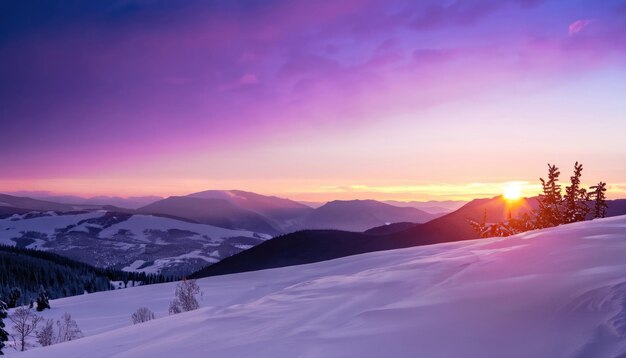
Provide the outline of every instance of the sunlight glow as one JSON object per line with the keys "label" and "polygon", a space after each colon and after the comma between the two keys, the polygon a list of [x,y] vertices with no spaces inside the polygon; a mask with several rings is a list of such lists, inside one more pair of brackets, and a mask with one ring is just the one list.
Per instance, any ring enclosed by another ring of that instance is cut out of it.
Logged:
{"label": "sunlight glow", "polygon": [[510,200],[516,200],[520,198],[521,198],[522,192],[522,186],[516,183],[509,183],[504,189],[503,195],[505,199]]}

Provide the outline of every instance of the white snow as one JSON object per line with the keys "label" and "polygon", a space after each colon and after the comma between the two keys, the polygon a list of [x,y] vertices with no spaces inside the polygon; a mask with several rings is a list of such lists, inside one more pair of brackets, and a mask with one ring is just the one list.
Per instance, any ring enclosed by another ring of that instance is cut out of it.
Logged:
{"label": "white snow", "polygon": [[[88,337],[45,348],[35,348],[19,356],[30,357],[316,357],[615,357],[626,355],[626,216],[563,226],[501,239],[484,239],[372,253],[301,266],[207,278],[198,281],[204,293],[200,310],[171,316],[166,313],[175,288],[174,283],[98,293],[51,301],[52,310],[45,311],[46,318],[58,318],[64,312],[70,312]],[[143,305],[156,313],[157,319],[140,325],[131,326],[130,315]]]}
{"label": "white snow", "polygon": [[[205,235],[213,239],[220,239],[237,236],[252,237],[255,233],[243,230],[235,230],[222,228],[209,225],[192,223],[163,217],[144,215],[134,215],[128,219],[106,228],[99,233],[100,237],[109,237],[114,235],[120,230],[126,230],[130,231],[136,235],[138,239],[148,241],[145,231],[150,230],[155,230],[166,231],[174,229],[189,231],[197,233],[201,235]],[[260,238],[267,239],[271,238],[271,235],[258,234]]]}
{"label": "white snow", "polygon": [[15,243],[9,240],[12,238],[20,237],[22,232],[34,231],[45,234],[49,236],[54,235],[56,229],[61,229],[70,225],[74,225],[78,222],[84,220],[103,216],[104,212],[92,212],[88,213],[68,215],[58,215],[44,216],[27,219],[23,219],[12,221],[12,217],[4,219],[0,219],[0,243],[6,245],[14,245]]}

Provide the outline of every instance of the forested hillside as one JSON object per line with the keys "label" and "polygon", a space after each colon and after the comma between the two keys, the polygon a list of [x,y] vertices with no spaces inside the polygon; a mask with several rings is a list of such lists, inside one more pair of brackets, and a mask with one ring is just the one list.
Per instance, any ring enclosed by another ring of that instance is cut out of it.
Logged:
{"label": "forested hillside", "polygon": [[25,249],[0,245],[0,298],[12,306],[30,303],[32,299],[35,300],[42,287],[51,299],[107,290],[114,289],[111,281],[121,281],[124,285],[130,281],[146,284],[168,282],[173,278],[160,275],[148,275],[144,273],[128,272],[117,270],[101,269],[54,254],[30,249]]}

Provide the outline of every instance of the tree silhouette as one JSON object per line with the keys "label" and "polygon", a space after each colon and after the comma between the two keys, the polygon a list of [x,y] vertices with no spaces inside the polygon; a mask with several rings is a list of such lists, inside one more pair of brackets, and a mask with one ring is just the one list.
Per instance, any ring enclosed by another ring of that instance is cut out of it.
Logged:
{"label": "tree silhouette", "polygon": [[570,185],[566,188],[566,192],[563,198],[564,202],[563,218],[562,223],[571,223],[585,220],[586,217],[590,209],[586,202],[588,200],[588,196],[586,190],[580,187],[583,165],[576,162],[574,166],[574,175],[570,177]]}
{"label": "tree silhouette", "polygon": [[607,189],[606,188],[606,183],[600,182],[596,185],[590,187],[590,197],[594,202],[594,218],[602,218],[606,217],[607,211],[608,206],[606,202],[606,197],[605,193]]}
{"label": "tree silhouette", "polygon": [[560,173],[558,167],[555,165],[548,164],[549,171],[548,174],[548,180],[540,179],[542,186],[542,194],[539,195],[538,200],[539,206],[536,217],[536,223],[538,228],[552,227],[561,224],[562,220],[561,208],[560,207],[562,199],[561,192],[561,187],[558,183]]}

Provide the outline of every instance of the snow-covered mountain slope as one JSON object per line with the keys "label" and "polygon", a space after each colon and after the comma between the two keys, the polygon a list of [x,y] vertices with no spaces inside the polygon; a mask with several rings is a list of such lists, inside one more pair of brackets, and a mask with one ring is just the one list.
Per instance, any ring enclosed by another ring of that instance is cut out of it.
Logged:
{"label": "snow-covered mountain slope", "polygon": [[151,273],[178,274],[188,274],[209,264],[253,246],[271,237],[270,236],[241,230],[231,230],[207,225],[148,215],[137,215],[100,211],[73,214],[59,214],[54,212],[19,214],[0,220],[0,244],[40,249],[50,251],[100,267],[109,267]]}
{"label": "snow-covered mountain slope", "polygon": [[[57,318],[64,312],[70,312],[88,337],[78,340],[27,352],[21,357],[201,357],[551,357],[622,357],[626,352],[626,216],[579,223],[498,239],[483,239],[364,254],[313,264],[208,278],[198,280],[204,292],[200,310],[167,317],[168,302],[173,296],[175,284],[162,284],[60,299],[51,302],[52,309],[44,311],[45,318]],[[157,320],[133,326],[129,316],[142,305],[156,312]]]}

